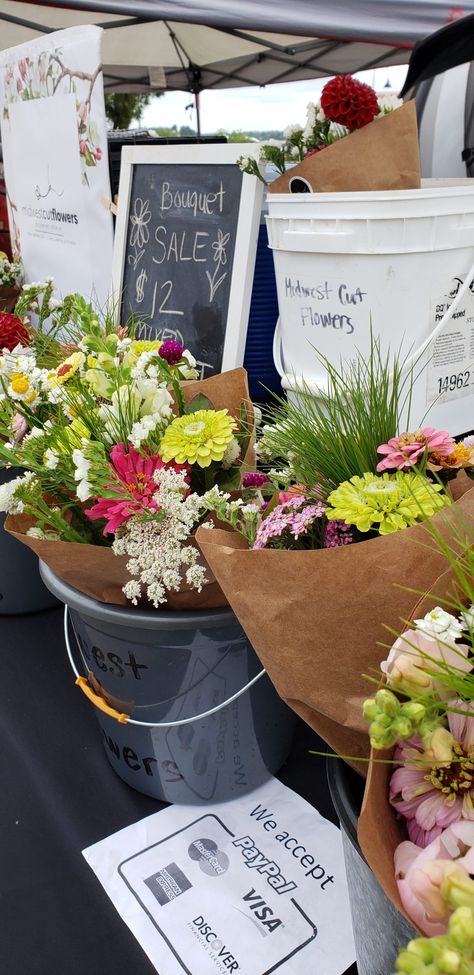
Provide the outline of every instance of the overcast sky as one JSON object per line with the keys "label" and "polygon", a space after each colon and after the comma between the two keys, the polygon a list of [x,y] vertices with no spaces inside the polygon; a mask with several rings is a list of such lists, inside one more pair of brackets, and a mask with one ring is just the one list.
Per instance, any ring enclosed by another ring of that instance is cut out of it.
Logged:
{"label": "overcast sky", "polygon": [[[271,85],[264,88],[242,88],[203,92],[200,97],[201,119],[201,129],[203,134],[222,129],[231,130],[263,130],[282,129],[291,122],[305,123],[307,102],[316,100],[326,81],[322,79],[313,81]],[[146,127],[164,127],[188,125],[196,128],[196,117],[192,95],[185,92],[170,92],[152,101],[145,111],[140,124]],[[406,65],[359,73],[356,77],[372,86],[378,91],[384,90],[386,82],[390,81],[392,92],[398,93],[403,83],[407,69]]]}

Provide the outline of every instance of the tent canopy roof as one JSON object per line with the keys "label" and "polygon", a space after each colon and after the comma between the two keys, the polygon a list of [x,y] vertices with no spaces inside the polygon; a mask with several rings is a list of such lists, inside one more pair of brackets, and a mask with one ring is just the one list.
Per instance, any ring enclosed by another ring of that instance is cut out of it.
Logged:
{"label": "tent canopy roof", "polygon": [[313,0],[206,0],[70,0],[35,2],[0,0],[0,49],[8,48],[50,31],[87,23],[97,24],[105,28],[103,52],[105,88],[110,91],[190,90],[195,91],[311,79],[407,62],[415,42],[438,28],[460,13],[474,12],[474,0],[456,8],[442,0],[369,0],[334,0],[327,4]]}

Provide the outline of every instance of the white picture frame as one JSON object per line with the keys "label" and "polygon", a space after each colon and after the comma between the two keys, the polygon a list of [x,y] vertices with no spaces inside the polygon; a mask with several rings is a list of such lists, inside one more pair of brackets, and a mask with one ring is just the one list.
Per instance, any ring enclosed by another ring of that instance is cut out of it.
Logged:
{"label": "white picture frame", "polygon": [[[235,166],[241,155],[259,158],[259,144],[218,144],[200,144],[137,146],[124,147],[122,151],[112,274],[112,300],[115,307],[120,308],[123,288],[133,175],[135,166],[146,166],[186,164],[208,167],[214,164]],[[221,372],[243,365],[253,281],[264,186],[263,182],[256,177],[243,173],[234,249]],[[154,246],[151,238],[147,246]]]}

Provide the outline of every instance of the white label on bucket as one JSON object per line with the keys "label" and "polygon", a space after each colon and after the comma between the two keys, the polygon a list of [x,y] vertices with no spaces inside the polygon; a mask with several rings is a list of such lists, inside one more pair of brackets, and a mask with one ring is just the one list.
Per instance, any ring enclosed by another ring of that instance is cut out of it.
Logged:
{"label": "white label on bucket", "polygon": [[299,975],[306,970],[323,975],[341,975],[355,958],[340,831],[317,813],[310,805],[273,778],[267,784],[237,800],[205,807],[171,806],[111,836],[84,851],[85,857],[160,975],[264,975],[281,971],[283,975]]}
{"label": "white label on bucket", "polygon": [[[426,404],[443,403],[474,395],[474,280],[458,307],[429,348],[430,358],[427,367],[427,387]],[[442,294],[431,302],[431,329],[437,326],[448,309],[463,283],[462,277],[456,277],[447,282]]]}

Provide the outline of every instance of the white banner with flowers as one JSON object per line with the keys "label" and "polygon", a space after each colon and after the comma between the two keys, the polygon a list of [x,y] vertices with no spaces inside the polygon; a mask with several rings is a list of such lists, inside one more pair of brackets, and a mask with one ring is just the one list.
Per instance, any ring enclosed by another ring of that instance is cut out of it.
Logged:
{"label": "white banner with flowers", "polygon": [[21,257],[27,283],[53,276],[60,294],[77,291],[103,305],[109,293],[113,242],[112,216],[100,200],[110,196],[107,147],[107,134],[101,68],[101,29],[92,25],[57,32],[0,53],[1,132],[14,256]]}

